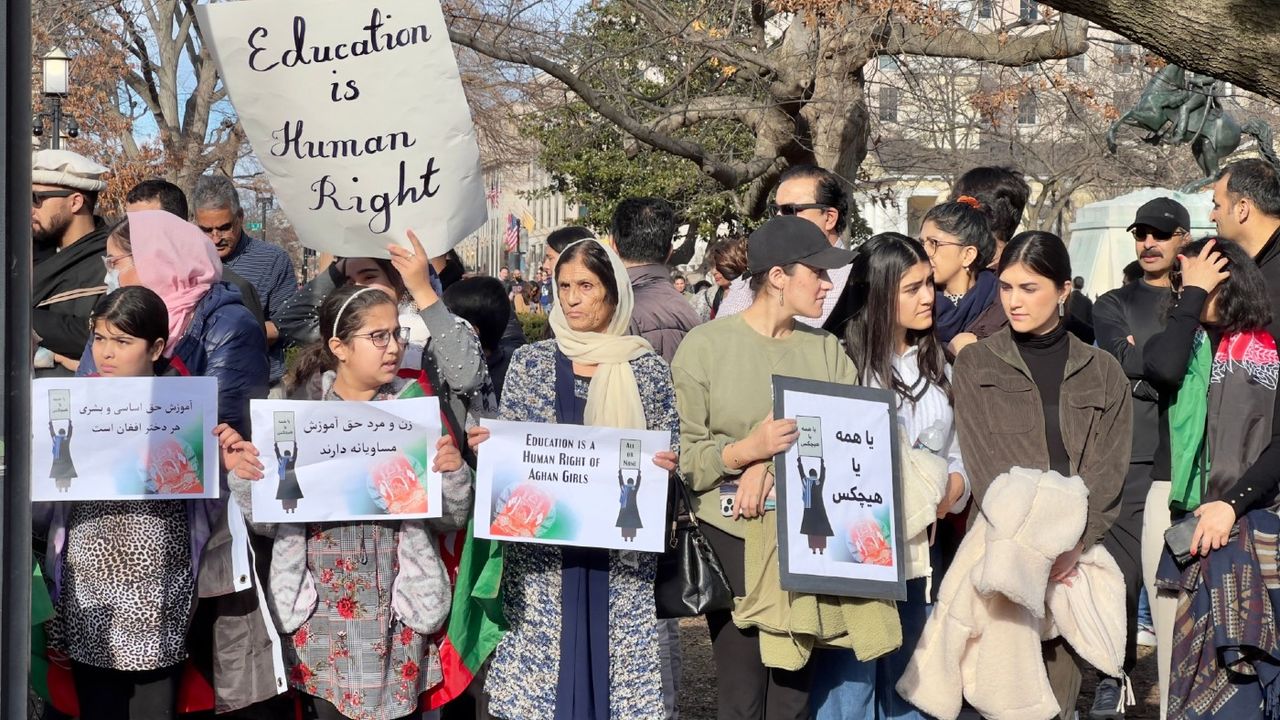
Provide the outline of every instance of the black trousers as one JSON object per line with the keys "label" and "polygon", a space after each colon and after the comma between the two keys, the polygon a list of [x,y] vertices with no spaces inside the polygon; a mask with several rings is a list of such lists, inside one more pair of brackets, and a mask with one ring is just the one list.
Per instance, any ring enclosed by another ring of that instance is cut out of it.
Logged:
{"label": "black trousers", "polygon": [[1139,597],[1143,582],[1141,555],[1144,511],[1147,495],[1151,485],[1152,464],[1148,462],[1135,462],[1130,464],[1124,483],[1119,503],[1119,515],[1103,539],[1103,545],[1117,562],[1124,578],[1126,604],[1127,632],[1123,670],[1130,674],[1136,665],[1137,653],[1136,637],[1137,633],[1136,619]]}
{"label": "black trousers", "polygon": [[[809,704],[811,677],[809,665],[796,672],[764,667],[761,659],[758,635],[754,630],[741,630],[733,623],[730,610],[706,614],[717,672],[718,720],[808,720],[811,716]],[[734,596],[745,595],[744,541],[704,523],[700,527],[717,554],[726,572]]]}
{"label": "black trousers", "polygon": [[125,671],[101,668],[72,661],[73,680],[80,708],[80,720],[168,720],[176,717],[175,706],[183,664],[149,671]]}

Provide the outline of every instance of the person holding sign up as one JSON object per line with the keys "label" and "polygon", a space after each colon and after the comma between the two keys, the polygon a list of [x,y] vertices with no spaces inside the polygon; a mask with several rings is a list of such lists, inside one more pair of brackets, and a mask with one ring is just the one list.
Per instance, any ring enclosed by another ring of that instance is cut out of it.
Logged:
{"label": "person holding sign up", "polygon": [[[53,578],[58,642],[71,660],[76,692],[84,718],[133,718],[150,720],[175,717],[178,684],[187,654],[187,634],[194,603],[200,552],[207,539],[207,525],[197,519],[213,501],[160,499],[95,501],[37,504],[33,514],[37,525],[48,526],[47,573]],[[99,376],[106,378],[145,377],[182,374],[163,354],[171,331],[165,302],[148,287],[120,288],[100,299],[90,318],[90,351]],[[169,438],[178,458],[146,467],[150,482],[161,489],[189,481],[194,473],[176,440]],[[227,424],[214,428],[225,469],[234,470],[240,465],[249,446]],[[167,446],[161,445],[152,458],[166,455]]]}
{"label": "person holding sign up", "polygon": [[[473,400],[483,403],[488,399],[478,392],[488,379],[484,356],[476,335],[465,322],[451,313],[440,298],[430,260],[417,236],[408,231],[412,251],[393,245],[387,247],[392,258],[358,257],[338,258],[293,296],[280,319],[281,331],[289,342],[304,345],[314,343],[321,337],[322,325],[319,319],[320,305],[340,287],[355,285],[377,288],[397,302],[400,326],[408,331],[401,357],[401,366],[406,376],[425,370],[434,394],[441,397],[442,408],[455,424],[464,421]],[[314,366],[295,364],[285,384],[294,392],[302,386],[309,386],[312,393],[318,391],[321,375]]]}
{"label": "person holding sign up", "polygon": [[[1072,289],[1070,259],[1062,239],[1046,232],[1024,232],[1011,240],[1001,256],[998,269],[1000,296],[1010,326],[962,350],[956,359],[954,396],[959,438],[977,509],[985,514],[983,500],[994,479],[1016,466],[1079,476],[1087,488],[1088,520],[1078,543],[1053,561],[1049,581],[1070,584],[1082,554],[1101,541],[1118,514],[1122,485],[1128,469],[1132,410],[1129,382],[1117,360],[1105,351],[1085,344],[1066,330],[1066,305]],[[1048,678],[1064,719],[1072,717],[1081,683],[1079,663],[1060,638],[1042,646]]]}
{"label": "person holding sign up", "polygon": [[[774,456],[789,449],[800,435],[796,418],[773,418],[772,377],[776,375],[848,384],[857,382],[857,370],[832,334],[797,322],[797,318],[819,318],[832,287],[827,271],[849,265],[854,253],[832,246],[823,231],[803,217],[783,216],[771,219],[748,238],[748,272],[754,300],[746,311],[699,326],[686,335],[672,364],[681,424],[681,467],[694,495],[694,511],[725,569],[734,595],[740,598],[737,610],[708,613],[707,618],[717,667],[719,720],[798,720],[809,718],[810,652],[818,642],[849,648],[866,661],[894,650],[900,644],[899,620],[891,602],[783,592],[779,572],[777,528],[771,504]],[[813,551],[825,546],[824,528],[816,511],[812,513]],[[829,628],[833,634],[819,638],[802,628]],[[835,480],[838,470],[826,467],[827,479]]]}
{"label": "person holding sign up", "polygon": [[[416,717],[420,695],[442,679],[429,635],[439,630],[449,612],[451,586],[432,533],[464,528],[472,502],[472,477],[451,437],[447,433],[436,442],[433,469],[443,474],[442,515],[439,519],[264,525],[254,525],[256,531],[275,538],[270,571],[270,594],[282,632],[287,633],[286,653],[291,687],[303,693],[308,716],[323,719]],[[417,382],[397,377],[406,334],[399,324],[397,303],[380,289],[350,285],[332,293],[319,310],[321,341],[305,349],[299,363],[323,369],[321,391],[313,396],[306,387],[296,388],[294,399],[370,401],[423,397]],[[249,466],[229,477],[230,488],[252,524],[250,481],[262,479],[262,466],[255,449]]]}
{"label": "person holding sign up", "polygon": [[906,436],[907,459],[902,464],[903,501],[907,542],[907,600],[897,605],[903,632],[903,646],[891,654],[866,663],[843,651],[822,651],[814,668],[813,707],[816,720],[833,720],[866,714],[885,719],[918,720],[925,716],[898,695],[894,687],[907,664],[924,627],[928,612],[932,520],[964,509],[968,499],[967,481],[954,423],[949,366],[940,337],[934,332],[935,291],[927,248],[916,240],[897,233],[881,233],[867,240],[853,264],[845,309],[850,319],[844,330],[847,353],[861,370],[861,384],[894,392],[899,423]]}
{"label": "person holding sign up", "polygon": [[[486,685],[492,715],[505,718],[573,718],[577,720],[649,720],[663,716],[654,584],[657,558],[648,553],[534,544],[505,544],[504,596],[509,629],[494,654]],[[670,433],[673,449],[678,441],[678,421],[669,369],[645,339],[627,335],[634,299],[625,267],[617,254],[594,239],[584,239],[564,248],[553,271],[558,292],[549,320],[556,338],[519,348],[510,362],[499,414],[501,420],[645,429]],[[622,533],[634,533],[635,519],[629,514],[627,481],[639,471],[634,465],[621,472],[621,508],[617,521]],[[669,471],[676,469],[676,453],[665,450],[655,454],[653,463]],[[470,431],[473,448],[490,436],[484,427]]]}

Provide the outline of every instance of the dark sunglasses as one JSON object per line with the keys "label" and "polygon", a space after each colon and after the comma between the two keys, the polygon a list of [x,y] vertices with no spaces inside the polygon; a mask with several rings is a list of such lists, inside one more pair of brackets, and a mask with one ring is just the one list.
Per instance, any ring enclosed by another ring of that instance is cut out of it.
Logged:
{"label": "dark sunglasses", "polygon": [[32,207],[40,207],[44,200],[51,198],[64,198],[78,193],[78,191],[72,190],[51,190],[47,191],[32,191]]}
{"label": "dark sunglasses", "polygon": [[1171,233],[1143,226],[1139,226],[1130,231],[1136,242],[1142,242],[1149,236],[1160,242],[1167,241],[1175,237],[1187,234],[1182,231],[1178,231]]}
{"label": "dark sunglasses", "polygon": [[772,204],[770,207],[770,212],[772,216],[791,216],[806,210],[827,210],[832,206],[816,203],[788,203],[786,204]]}
{"label": "dark sunglasses", "polygon": [[235,225],[235,220],[215,227],[208,227],[197,225],[200,230],[207,235],[216,233],[221,234],[229,233]]}

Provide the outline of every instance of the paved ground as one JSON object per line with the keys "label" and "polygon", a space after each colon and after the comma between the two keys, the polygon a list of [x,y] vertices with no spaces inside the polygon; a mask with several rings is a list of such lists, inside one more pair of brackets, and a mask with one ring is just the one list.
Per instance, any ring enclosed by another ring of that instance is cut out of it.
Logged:
{"label": "paved ground", "polygon": [[[715,720],[716,701],[715,668],[705,622],[700,618],[682,620],[683,668],[683,681],[681,689],[681,720]],[[1126,720],[1155,720],[1159,713],[1159,700],[1156,682],[1154,648],[1139,648],[1139,664],[1132,679],[1138,704],[1126,712]],[[1092,700],[1092,687],[1096,679],[1086,676],[1078,707],[1082,720],[1087,717],[1087,712]]]}

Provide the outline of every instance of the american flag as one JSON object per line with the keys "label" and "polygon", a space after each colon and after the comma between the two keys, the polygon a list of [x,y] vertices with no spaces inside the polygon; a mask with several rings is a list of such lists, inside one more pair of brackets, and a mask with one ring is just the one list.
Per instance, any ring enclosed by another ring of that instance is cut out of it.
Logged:
{"label": "american flag", "polygon": [[495,179],[491,183],[489,188],[486,193],[486,196],[492,208],[496,208],[498,207],[501,195],[501,191]]}
{"label": "american flag", "polygon": [[514,252],[518,246],[520,227],[518,220],[511,214],[507,214],[507,228],[504,235],[504,245],[507,252]]}

